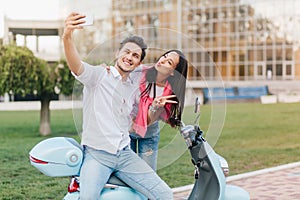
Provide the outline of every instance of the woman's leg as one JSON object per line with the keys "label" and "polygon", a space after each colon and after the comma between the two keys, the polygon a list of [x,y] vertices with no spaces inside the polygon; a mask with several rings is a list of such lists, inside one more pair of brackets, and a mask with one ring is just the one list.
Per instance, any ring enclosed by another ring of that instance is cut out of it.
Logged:
{"label": "woman's leg", "polygon": [[139,138],[138,141],[138,154],[155,172],[157,168],[158,146],[159,142],[159,135],[155,135],[149,138]]}
{"label": "woman's leg", "polygon": [[136,153],[137,153],[137,139],[134,135],[133,137],[133,133],[131,134],[130,135],[130,140],[131,138],[130,146],[132,150]]}
{"label": "woman's leg", "polygon": [[151,125],[147,127],[147,131],[145,137],[143,138],[139,137],[137,140],[138,140],[137,145],[138,145],[137,150],[138,148],[138,154],[142,159],[146,161],[151,168],[155,171],[157,170],[158,147],[159,146],[160,132],[159,122],[157,121]]}

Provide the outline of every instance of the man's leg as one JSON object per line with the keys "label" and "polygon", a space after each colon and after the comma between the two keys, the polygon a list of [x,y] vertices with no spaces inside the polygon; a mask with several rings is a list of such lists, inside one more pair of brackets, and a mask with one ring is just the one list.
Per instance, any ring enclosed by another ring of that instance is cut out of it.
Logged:
{"label": "man's leg", "polygon": [[119,157],[117,168],[116,176],[117,176],[129,185],[134,189],[140,192],[150,199],[153,200],[173,200],[173,194],[171,189],[156,173],[150,166],[129,148],[128,148],[120,152]]}
{"label": "man's leg", "polygon": [[113,170],[109,167],[105,165],[101,163],[106,161],[104,161],[100,162],[100,158],[106,157],[106,156],[105,152],[103,152],[91,149],[92,148],[85,147],[84,154],[84,158],[80,174],[80,199],[83,200],[92,200],[99,199],[100,197],[100,193],[110,176]]}

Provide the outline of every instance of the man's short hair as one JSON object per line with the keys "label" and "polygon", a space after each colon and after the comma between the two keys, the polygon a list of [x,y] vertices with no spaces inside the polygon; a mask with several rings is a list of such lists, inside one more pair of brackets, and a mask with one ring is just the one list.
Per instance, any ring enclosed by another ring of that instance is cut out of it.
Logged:
{"label": "man's short hair", "polygon": [[132,36],[129,36],[123,40],[120,44],[120,46],[119,50],[122,49],[125,44],[130,42],[133,43],[134,43],[139,46],[142,50],[141,58],[140,62],[141,61],[145,58],[146,54],[147,44],[145,43],[143,38],[139,36],[134,35],[130,35]]}

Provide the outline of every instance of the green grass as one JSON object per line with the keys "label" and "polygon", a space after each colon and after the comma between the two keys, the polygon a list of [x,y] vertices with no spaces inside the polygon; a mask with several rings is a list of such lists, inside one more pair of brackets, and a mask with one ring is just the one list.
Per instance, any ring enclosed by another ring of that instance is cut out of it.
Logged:
{"label": "green grass", "polygon": [[[242,173],[283,164],[300,161],[300,133],[299,129],[300,115],[300,104],[296,103],[292,104],[274,104],[264,105],[256,103],[242,103],[238,104],[228,104],[226,108],[226,116],[222,133],[214,147],[215,151],[227,159],[231,170],[231,175]],[[28,158],[28,153],[34,145],[45,138],[40,136],[38,132],[39,126],[39,111],[0,111],[0,118],[0,200],[19,199],[62,199],[67,190],[67,186],[69,181],[67,177],[59,178],[53,178],[43,175],[30,165]],[[159,156],[159,166],[162,166],[157,173],[172,187],[176,187],[193,183],[193,172],[194,168],[190,160],[189,153],[182,138],[173,136],[179,135],[176,131],[165,126],[162,130],[160,145],[162,150]],[[51,111],[51,121],[52,133],[50,137],[63,136],[73,137],[79,140],[75,127],[71,110],[56,111]],[[206,134],[209,127],[212,113],[211,109],[211,105],[204,105],[201,109],[200,125]]]}
{"label": "green grass", "polygon": [[[0,199],[5,200],[30,199],[62,199],[62,198],[66,192],[68,182],[68,178],[51,178],[43,175],[30,165],[28,157],[30,149],[37,143],[46,138],[39,136],[38,132],[39,128],[39,111],[29,111],[31,112],[21,111],[17,112],[13,111],[0,111],[0,136],[1,140],[0,153]],[[59,136],[76,136],[72,118],[72,114],[71,109],[67,111],[52,111],[52,125],[53,133],[50,137]]]}

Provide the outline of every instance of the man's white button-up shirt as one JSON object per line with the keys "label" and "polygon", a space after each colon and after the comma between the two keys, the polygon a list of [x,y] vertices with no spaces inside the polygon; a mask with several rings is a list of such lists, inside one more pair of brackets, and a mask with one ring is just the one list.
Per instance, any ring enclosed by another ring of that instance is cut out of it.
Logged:
{"label": "man's white button-up shirt", "polygon": [[126,81],[122,81],[121,76],[115,67],[110,67],[109,73],[106,68],[102,66],[92,66],[86,63],[83,63],[84,69],[83,74],[74,77],[84,85],[83,94],[83,122],[81,144],[97,149],[106,151],[113,154],[130,144],[129,131],[132,121],[130,114],[132,110],[134,102],[138,93],[138,87],[139,81],[137,76],[132,75],[128,77]]}

